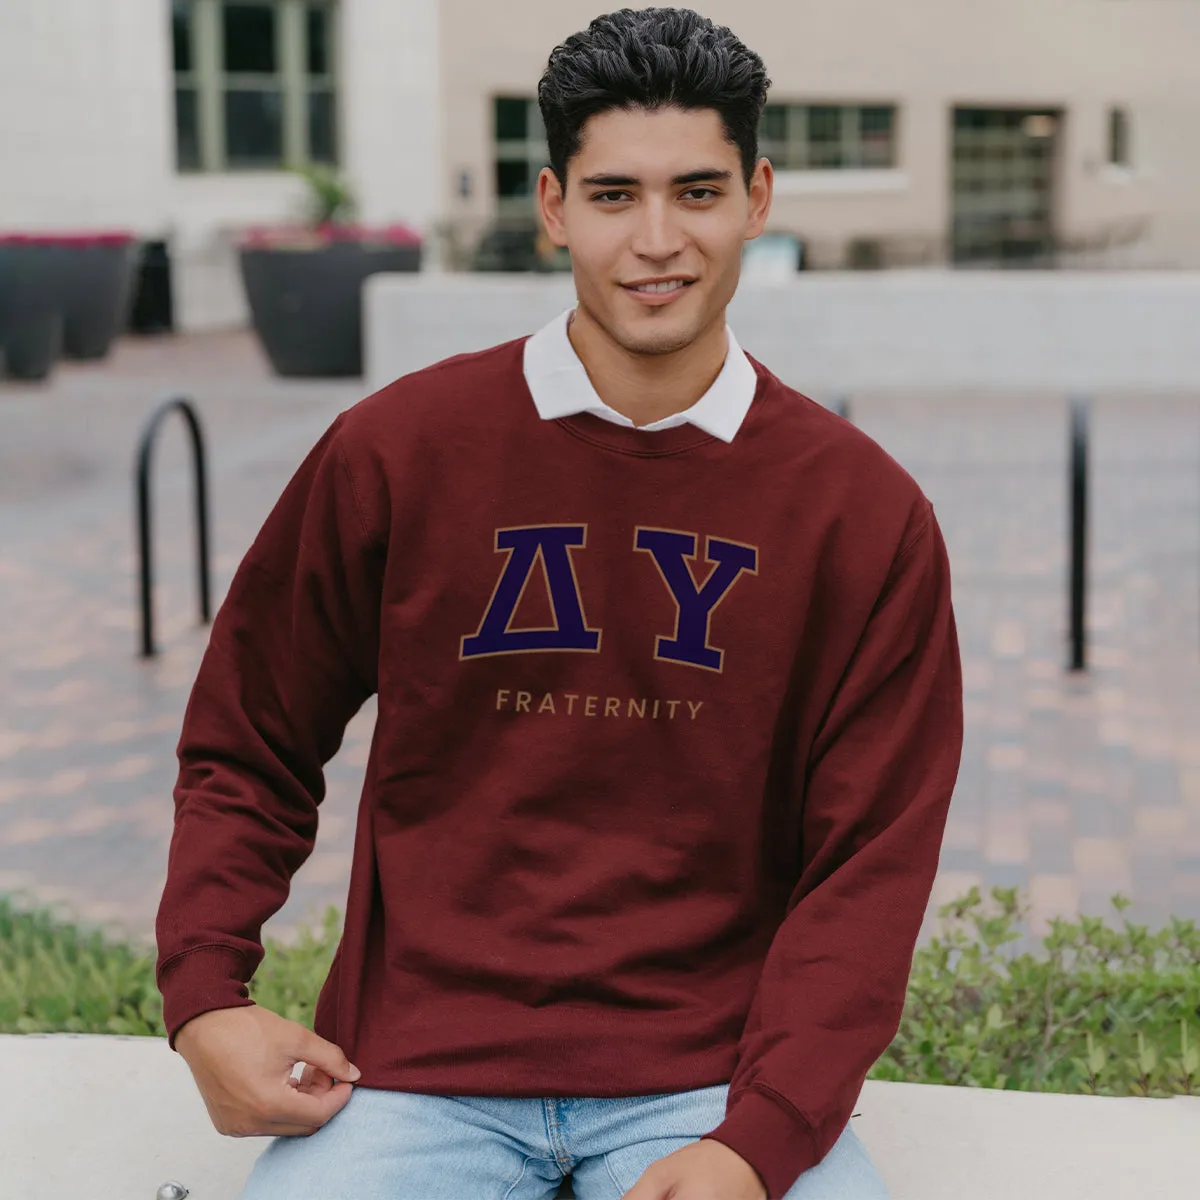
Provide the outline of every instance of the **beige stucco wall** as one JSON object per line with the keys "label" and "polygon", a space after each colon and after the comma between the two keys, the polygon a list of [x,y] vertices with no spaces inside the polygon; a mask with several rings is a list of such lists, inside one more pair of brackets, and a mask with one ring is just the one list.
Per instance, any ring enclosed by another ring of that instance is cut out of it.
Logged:
{"label": "beige stucco wall", "polygon": [[[1165,0],[914,0],[899,5],[892,0],[789,0],[709,0],[699,11],[728,26],[763,56],[773,83],[769,101],[892,102],[899,104],[899,168],[893,172],[779,172],[771,227],[802,232],[819,245],[836,245],[858,233],[944,237],[950,223],[951,110],[955,104],[1063,107],[1067,116],[1061,134],[1056,220],[1060,234],[1089,236],[1116,221],[1148,216],[1152,228],[1135,261],[1157,265],[1200,265],[1200,54],[1200,4]],[[443,212],[482,219],[491,212],[491,94],[533,94],[551,48],[604,9],[592,0],[509,0],[503,5],[481,5],[475,0],[443,0],[440,5],[443,127]],[[1134,167],[1128,172],[1106,166],[1106,112],[1111,104],[1125,104],[1132,114]],[[458,198],[454,186],[461,168],[469,168],[477,186],[471,201]]]}

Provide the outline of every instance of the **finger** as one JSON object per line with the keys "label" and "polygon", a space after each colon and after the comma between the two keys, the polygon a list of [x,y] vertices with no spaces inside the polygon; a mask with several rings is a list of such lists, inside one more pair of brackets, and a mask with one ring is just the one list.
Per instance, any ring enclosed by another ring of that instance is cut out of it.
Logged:
{"label": "finger", "polygon": [[307,1064],[305,1074],[305,1081],[310,1084],[317,1083],[323,1083],[332,1086],[335,1081],[334,1077],[320,1067],[312,1064]]}
{"label": "finger", "polygon": [[622,1194],[621,1200],[660,1200],[670,1194],[670,1188],[659,1181],[657,1177],[644,1172],[631,1189]]}
{"label": "finger", "polygon": [[302,1045],[297,1048],[297,1057],[306,1063],[319,1067],[335,1079],[353,1082],[359,1078],[361,1074],[357,1067],[350,1063],[343,1051],[339,1047],[303,1027],[299,1027],[302,1035]]}
{"label": "finger", "polygon": [[289,1088],[297,1090],[307,1094],[321,1094],[329,1090],[334,1084],[333,1078],[319,1068],[314,1067],[310,1064],[306,1064],[299,1075],[292,1074],[288,1076],[286,1083]]}
{"label": "finger", "polygon": [[348,1102],[353,1091],[352,1084],[341,1082],[318,1094],[307,1094],[301,1089],[288,1089],[271,1103],[268,1119],[273,1122],[312,1128],[322,1126]]}
{"label": "finger", "polygon": [[334,1079],[319,1068],[307,1064],[298,1083],[300,1090],[308,1094],[323,1094],[334,1086]]}

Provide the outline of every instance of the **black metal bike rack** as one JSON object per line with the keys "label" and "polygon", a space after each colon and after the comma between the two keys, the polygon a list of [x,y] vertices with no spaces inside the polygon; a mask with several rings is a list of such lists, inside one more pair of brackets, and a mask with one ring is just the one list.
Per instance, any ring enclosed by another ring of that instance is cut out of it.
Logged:
{"label": "black metal bike rack", "polygon": [[[153,633],[153,572],[151,526],[150,475],[153,447],[162,424],[172,411],[179,410],[188,426],[193,454],[200,620],[203,625],[211,622],[211,600],[206,456],[204,438],[199,418],[190,399],[179,395],[163,401],[147,421],[140,443],[137,465],[138,537],[140,555],[141,655],[148,658],[156,655]],[[1086,670],[1086,610],[1090,399],[1084,396],[1070,397],[1068,486],[1070,514],[1069,531],[1069,671]],[[839,394],[830,406],[838,415],[850,420],[848,397]]]}
{"label": "black metal bike rack", "polygon": [[[1091,405],[1089,397],[1079,395],[1070,397],[1068,473],[1069,528],[1068,637],[1070,646],[1068,668],[1072,671],[1086,671],[1086,615],[1090,415]],[[832,411],[849,421],[849,403],[846,394],[838,394],[829,406]]]}
{"label": "black metal bike rack", "polygon": [[140,556],[141,656],[147,659],[155,655],[153,624],[153,575],[150,477],[153,448],[162,425],[171,412],[178,410],[184,418],[190,434],[194,470],[199,602],[201,624],[208,624],[211,619],[211,601],[206,457],[204,438],[199,418],[190,397],[176,396],[164,400],[152,414],[144,427],[138,451],[136,469],[138,543]]}
{"label": "black metal bike rack", "polygon": [[1070,671],[1086,670],[1086,595],[1088,476],[1090,429],[1090,401],[1087,397],[1073,396],[1070,401],[1069,496],[1070,504],[1069,554],[1070,564],[1069,593],[1069,609]]}

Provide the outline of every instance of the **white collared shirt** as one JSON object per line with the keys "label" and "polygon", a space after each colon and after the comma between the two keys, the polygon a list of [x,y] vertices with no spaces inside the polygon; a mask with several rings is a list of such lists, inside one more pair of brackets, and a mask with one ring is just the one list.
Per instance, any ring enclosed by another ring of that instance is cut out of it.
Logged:
{"label": "white collared shirt", "polygon": [[757,374],[737,342],[731,328],[726,324],[728,347],[723,367],[709,389],[691,407],[641,427],[605,403],[598,395],[566,332],[573,306],[561,313],[525,341],[523,361],[524,375],[541,419],[552,420],[587,411],[621,426],[654,431],[689,423],[727,442],[732,442],[751,404],[757,385]]}

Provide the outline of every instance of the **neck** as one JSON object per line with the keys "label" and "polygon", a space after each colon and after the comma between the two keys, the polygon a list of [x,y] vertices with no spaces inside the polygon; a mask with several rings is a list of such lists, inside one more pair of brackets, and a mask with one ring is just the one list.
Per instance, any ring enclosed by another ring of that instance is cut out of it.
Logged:
{"label": "neck", "polygon": [[728,351],[724,312],[690,344],[676,351],[655,355],[630,352],[616,342],[591,317],[583,307],[576,305],[568,324],[568,337],[599,397],[610,407],[640,426],[649,424],[689,408],[705,394],[722,370]]}

